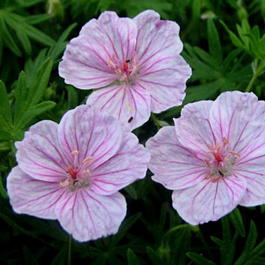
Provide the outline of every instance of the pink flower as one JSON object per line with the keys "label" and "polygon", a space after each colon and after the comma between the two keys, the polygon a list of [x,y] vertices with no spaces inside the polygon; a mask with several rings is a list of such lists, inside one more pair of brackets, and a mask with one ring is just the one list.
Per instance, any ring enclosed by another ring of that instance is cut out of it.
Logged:
{"label": "pink flower", "polygon": [[119,122],[111,117],[93,110],[87,106],[83,105],[66,113],[59,124],[52,121],[42,121],[32,126],[22,141],[16,143],[18,165],[10,173],[7,180],[7,187],[12,207],[18,213],[23,213],[46,219],[58,219],[63,228],[78,241],[86,241],[116,233],[126,214],[126,202],[124,197],[117,191],[145,175],[150,154],[139,144],[136,136],[123,130]]}
{"label": "pink flower", "polygon": [[120,120],[130,128],[133,129],[143,124],[150,118],[150,111],[158,113],[176,105],[180,105],[185,95],[186,82],[191,74],[191,69],[180,55],[183,46],[179,36],[179,25],[172,21],[160,20],[159,14],[151,10],[147,10],[132,19],[128,18],[119,18],[115,12],[106,11],[99,16],[98,20],[92,19],[83,27],[78,37],[71,40],[66,49],[62,61],[59,65],[59,75],[64,78],[66,83],[81,89],[96,89],[88,98],[87,103],[101,110],[105,110]]}
{"label": "pink flower", "polygon": [[150,169],[154,173],[153,180],[162,184],[173,192],[172,198],[173,206],[185,221],[193,225],[217,220],[233,210],[237,205],[248,206],[255,206],[265,203],[265,139],[264,135],[265,125],[265,101],[259,101],[254,94],[235,91],[221,94],[215,101],[202,101],[186,105],[182,110],[181,117],[175,120],[175,127],[164,127],[147,143],[147,147],[151,153]]}

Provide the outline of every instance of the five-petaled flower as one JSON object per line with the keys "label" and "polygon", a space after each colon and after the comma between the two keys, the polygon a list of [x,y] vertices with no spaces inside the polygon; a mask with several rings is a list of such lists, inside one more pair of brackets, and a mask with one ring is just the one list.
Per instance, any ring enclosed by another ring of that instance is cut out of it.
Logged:
{"label": "five-petaled flower", "polygon": [[59,124],[52,121],[41,121],[31,127],[22,141],[16,143],[18,165],[10,173],[7,179],[7,187],[12,207],[18,213],[23,213],[47,219],[58,219],[63,228],[79,241],[86,241],[116,233],[126,213],[126,200],[118,191],[137,179],[145,176],[149,159],[149,154],[143,146],[139,144],[136,136],[124,130],[119,121],[110,116],[92,109],[86,105],[82,105],[66,113]]}
{"label": "five-petaled flower", "polygon": [[150,169],[154,173],[153,180],[162,184],[167,188],[173,190],[173,206],[184,220],[193,225],[217,220],[231,211],[238,205],[247,206],[255,206],[265,203],[265,139],[264,135],[265,129],[265,101],[259,101],[254,94],[235,91],[221,94],[215,101],[202,101],[186,105],[182,110],[181,117],[175,120],[175,127],[171,126],[162,128],[155,136],[148,141],[147,147],[151,153]]}
{"label": "five-petaled flower", "polygon": [[150,10],[141,13],[132,19],[128,18],[119,18],[115,12],[106,11],[99,16],[98,20],[92,19],[83,27],[78,37],[71,40],[66,49],[62,61],[59,65],[59,75],[64,78],[66,83],[73,85],[80,89],[96,89],[88,98],[86,103],[101,110],[105,110],[120,120],[131,129],[138,127],[148,120],[151,112],[158,113],[174,106],[180,105],[185,95],[186,82],[192,73],[189,66],[180,55],[183,45],[179,37],[179,25],[172,21],[160,20],[159,14]]}

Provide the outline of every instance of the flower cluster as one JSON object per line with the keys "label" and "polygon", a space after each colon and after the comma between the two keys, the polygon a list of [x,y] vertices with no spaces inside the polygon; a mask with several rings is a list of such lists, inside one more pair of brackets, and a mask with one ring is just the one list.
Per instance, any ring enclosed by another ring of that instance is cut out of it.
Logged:
{"label": "flower cluster", "polygon": [[183,45],[179,38],[179,27],[175,22],[161,20],[156,12],[148,10],[133,18],[120,18],[113,12],[105,12],[97,19],[92,19],[82,28],[79,36],[70,41],[59,65],[59,73],[66,83],[81,89],[96,89],[87,99],[87,103],[65,113],[59,124],[52,121],[41,121],[30,127],[23,140],[16,143],[18,164],[10,173],[7,180],[7,187],[11,205],[16,213],[23,213],[46,219],[57,219],[65,230],[79,241],[87,241],[116,233],[126,214],[126,200],[119,190],[139,179],[144,178],[148,166],[154,174],[153,179],[172,191],[173,206],[184,220],[193,225],[217,220],[231,211],[238,205],[253,206],[265,203],[265,101],[259,101],[254,94],[235,91],[223,93],[214,101],[201,101],[184,106],[180,117],[174,120],[175,125],[162,128],[155,136],[148,140],[146,148],[139,144],[138,139],[130,130],[140,126],[148,120],[151,112],[159,113],[173,106],[181,105],[185,95],[186,82],[192,73],[190,67],[180,55]]}

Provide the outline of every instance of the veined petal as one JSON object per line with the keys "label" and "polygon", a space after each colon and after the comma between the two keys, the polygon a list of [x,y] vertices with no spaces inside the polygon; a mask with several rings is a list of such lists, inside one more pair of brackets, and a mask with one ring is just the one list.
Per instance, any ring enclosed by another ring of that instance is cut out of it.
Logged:
{"label": "veined petal", "polygon": [[149,153],[143,146],[139,144],[137,137],[131,133],[125,132],[124,135],[120,150],[111,158],[99,167],[94,169],[92,167],[92,172],[91,180],[92,184],[90,188],[95,192],[99,194],[106,195],[114,193],[138,179],[144,178],[147,170],[147,164],[149,161],[150,157]]}
{"label": "veined petal", "polygon": [[31,177],[25,173],[17,166],[9,173],[7,180],[7,189],[11,204],[15,212],[22,214],[26,214],[46,219],[56,219],[56,215],[54,212],[55,206],[58,200],[63,196],[64,192],[61,188],[58,183],[54,182],[41,181]]}
{"label": "veined petal", "polygon": [[106,161],[116,154],[120,147],[122,138],[122,129],[120,123],[112,117],[96,110],[86,105],[81,105],[74,109],[67,112],[63,117],[58,128],[59,136],[59,140],[66,156],[73,161],[75,156],[77,157],[76,161],[80,166],[87,158],[91,160],[91,166],[95,167]]}
{"label": "veined petal", "polygon": [[209,115],[211,107],[213,103],[212,101],[202,101],[194,103],[188,104],[183,108],[181,113],[181,117],[177,119],[174,119],[177,138],[182,145],[187,147],[199,153],[205,153],[209,152],[209,149],[216,144],[215,133],[213,129],[209,120]]}
{"label": "veined petal", "polygon": [[41,121],[30,127],[29,131],[25,133],[25,137],[21,142],[16,142],[17,152],[16,158],[20,168],[26,173],[32,177],[44,181],[59,182],[61,178],[65,175],[65,170],[67,166],[67,162],[66,158],[62,154],[58,140],[58,133],[57,135],[58,124],[54,122],[50,121]]}
{"label": "veined petal", "polygon": [[214,102],[211,111],[210,117],[210,121],[215,132],[216,137],[221,142],[224,138],[228,140],[232,150],[240,154],[245,151],[243,150],[249,146],[249,142],[253,140],[263,132],[265,127],[265,101],[258,101],[258,98],[252,93],[245,93],[237,91],[227,92],[221,94]]}
{"label": "veined petal", "polygon": [[141,13],[134,18],[134,21],[137,23],[138,31],[136,46],[136,50],[142,66],[149,64],[149,60],[156,60],[160,58],[163,53],[171,54],[171,56],[177,55],[182,51],[183,45],[179,37],[179,28],[178,24],[172,21],[160,20],[159,14],[152,10],[148,10]]}
{"label": "veined petal", "polygon": [[73,85],[81,89],[90,89],[97,88],[109,85],[117,79],[117,75],[115,71],[111,66],[132,58],[134,54],[137,31],[137,27],[134,21],[128,18],[120,18],[113,12],[106,11],[101,14],[98,20],[94,19],[88,22],[82,29],[79,36],[71,41],[67,47],[63,57],[63,61],[59,64],[59,73],[65,80],[65,82]]}
{"label": "veined petal", "polygon": [[195,153],[194,153],[180,144],[177,138],[175,130],[173,126],[170,126],[161,128],[155,136],[148,140],[146,144],[147,148],[151,154],[151,159],[149,165],[150,170],[154,173],[153,180],[160,183],[169,189],[175,190],[176,189],[181,189],[193,186],[203,180],[207,175],[207,170],[205,166],[204,162],[197,158]]}
{"label": "veined petal", "polygon": [[57,205],[56,211],[59,222],[65,230],[73,236],[73,238],[81,242],[100,238],[116,233],[118,230],[120,225],[126,214],[126,202],[123,196],[119,192],[109,196],[102,196],[87,190],[83,189],[77,192],[69,194],[65,194],[64,198]]}
{"label": "veined petal", "polygon": [[162,56],[156,60],[150,61],[150,66],[146,67],[146,69],[142,71],[141,75],[138,80],[142,85],[150,90],[151,98],[151,108],[152,112],[158,113],[167,109],[171,107],[181,105],[183,100],[185,96],[186,83],[187,79],[191,76],[191,69],[184,59],[179,55],[175,56],[170,56]]}
{"label": "veined petal", "polygon": [[150,95],[148,90],[147,90],[139,84],[133,85],[122,84],[94,91],[88,98],[87,104],[92,106],[100,110],[110,113],[114,117],[120,120],[124,125],[132,130],[146,122],[150,116]]}
{"label": "veined petal", "polygon": [[235,176],[231,176],[226,178],[220,179],[219,181],[213,182],[209,179],[202,181],[195,186],[186,189],[174,191],[172,195],[173,206],[177,211],[180,216],[187,222],[193,225],[197,225],[211,221],[215,221],[232,211],[240,202],[245,192],[246,188],[246,183],[244,178],[239,178]]}
{"label": "veined petal", "polygon": [[246,192],[240,204],[244,206],[255,206],[260,205],[265,203],[265,191],[264,193],[265,187],[265,142],[264,133],[262,133],[260,137],[252,139],[251,140],[248,147],[244,149],[244,152],[242,153],[235,166],[235,170],[237,175],[241,177],[246,179],[247,183],[247,187]]}
{"label": "veined petal", "polygon": [[264,168],[261,174],[253,169],[252,167],[251,169],[238,171],[237,174],[238,175],[245,178],[247,182],[247,188],[245,193],[242,199],[239,204],[243,206],[251,207],[254,206],[260,205],[265,203],[265,179]]}

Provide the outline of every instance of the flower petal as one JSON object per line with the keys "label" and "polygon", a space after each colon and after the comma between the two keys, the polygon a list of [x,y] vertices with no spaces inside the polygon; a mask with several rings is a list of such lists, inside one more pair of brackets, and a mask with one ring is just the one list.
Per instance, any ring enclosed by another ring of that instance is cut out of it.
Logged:
{"label": "flower petal", "polygon": [[246,179],[247,183],[247,189],[245,194],[240,204],[244,206],[254,206],[259,205],[265,203],[265,143],[264,132],[258,137],[254,138],[249,141],[249,146],[243,150],[245,151],[241,155],[236,162],[234,171],[235,170],[237,175]]}
{"label": "flower petal", "polygon": [[134,18],[134,21],[137,23],[138,31],[136,46],[136,50],[140,61],[139,61],[141,65],[149,64],[148,60],[156,60],[163,55],[168,54],[177,56],[181,52],[183,45],[179,37],[179,28],[178,24],[172,21],[160,20],[159,14],[151,10],[148,10],[141,13]]}
{"label": "flower petal", "polygon": [[117,77],[115,70],[111,68],[112,61],[124,61],[132,58],[134,52],[137,32],[137,27],[134,21],[128,18],[120,18],[113,12],[106,11],[102,13],[98,20],[93,19],[86,24],[82,29],[79,36],[71,41],[67,46],[63,59],[59,66],[59,74],[64,78],[66,83],[71,84],[80,89],[90,89],[97,88],[109,85],[115,81]]}
{"label": "flower petal", "polygon": [[150,60],[149,63],[150,64],[146,69],[142,71],[141,75],[138,80],[142,85],[150,90],[151,98],[151,110],[156,113],[163,111],[171,107],[181,105],[183,100],[185,96],[186,83],[187,79],[191,76],[191,69],[185,61],[180,55],[176,56],[176,55],[173,56],[161,55],[161,57],[154,60]]}
{"label": "flower petal", "polygon": [[250,145],[248,143],[254,139],[263,132],[265,125],[265,101],[258,101],[258,98],[252,93],[245,93],[237,91],[227,92],[223,93],[217,98],[213,104],[211,111],[210,117],[210,121],[215,132],[216,136],[220,143],[224,138],[228,140],[232,150],[237,153],[240,154],[245,151],[243,150]]}
{"label": "flower petal", "polygon": [[88,104],[100,110],[105,111],[109,113],[114,117],[120,120],[124,125],[126,127],[130,128],[131,130],[143,124],[149,119],[150,115],[150,95],[148,91],[143,87],[137,84],[132,86],[127,85],[123,84],[102,89],[94,91],[88,98],[87,103]]}
{"label": "flower petal", "polygon": [[193,225],[205,223],[211,221],[215,221],[232,211],[239,203],[246,190],[246,183],[244,178],[239,178],[235,176],[230,176],[219,180],[216,182],[212,182],[209,178],[202,181],[195,186],[186,189],[174,191],[172,195],[173,206],[177,211],[180,216],[187,222]]}
{"label": "flower petal", "polygon": [[144,178],[147,170],[147,163],[149,162],[150,156],[147,150],[143,146],[139,144],[138,138],[132,133],[125,133],[121,146],[120,150],[111,158],[99,167],[94,169],[92,167],[92,172],[91,180],[92,184],[90,187],[93,191],[99,194],[106,195],[112,194],[114,193],[138,179]]}
{"label": "flower petal", "polygon": [[195,103],[187,104],[182,110],[181,114],[181,118],[174,119],[177,138],[182,145],[187,147],[199,153],[207,153],[212,146],[215,145],[216,141],[215,136],[215,132],[212,127],[209,120],[209,115],[212,104],[212,101],[201,101]]}
{"label": "flower petal", "polygon": [[245,193],[242,199],[239,204],[243,206],[251,207],[253,206],[257,206],[265,203],[265,177],[264,170],[263,168],[263,173],[258,173],[252,170],[247,170],[243,172],[238,173],[238,176],[239,175],[246,178],[247,182],[247,188]]}
{"label": "flower petal", "polygon": [[196,154],[187,149],[180,144],[177,138],[175,130],[173,126],[170,126],[161,128],[155,136],[148,140],[146,144],[147,149],[151,152],[151,159],[149,165],[150,170],[155,174],[152,178],[155,181],[165,186],[166,188],[174,190],[177,189],[181,189],[193,186],[204,179],[207,175],[207,170],[205,167],[204,162],[197,158],[196,159]]}
{"label": "flower petal", "polygon": [[58,127],[57,123],[50,121],[41,121],[30,127],[29,131],[25,133],[25,137],[21,142],[16,142],[17,152],[16,158],[19,166],[24,172],[28,174],[32,177],[40,180],[51,181],[60,181],[65,174],[65,170],[67,166],[67,162],[65,158],[62,154],[60,148],[57,131]]}
{"label": "flower petal", "polygon": [[77,160],[76,163],[80,165],[88,158],[92,158],[91,163],[95,167],[103,163],[116,154],[120,147],[122,138],[122,128],[119,122],[112,117],[96,110],[86,105],[81,105],[74,109],[67,112],[63,117],[58,128],[60,143],[65,154],[71,161]]}
{"label": "flower petal", "polygon": [[109,196],[102,196],[87,190],[83,189],[77,192],[66,194],[62,200],[57,205],[57,213],[58,219],[63,228],[77,240],[81,242],[100,238],[116,233],[118,230],[120,225],[126,214],[126,202],[124,197],[119,192]]}
{"label": "flower petal", "polygon": [[17,166],[9,173],[7,180],[7,188],[9,199],[14,211],[20,214],[26,214],[46,219],[56,219],[56,216],[54,212],[55,206],[57,202],[63,194],[65,192],[59,186],[57,182],[45,182],[32,178],[24,172]]}

